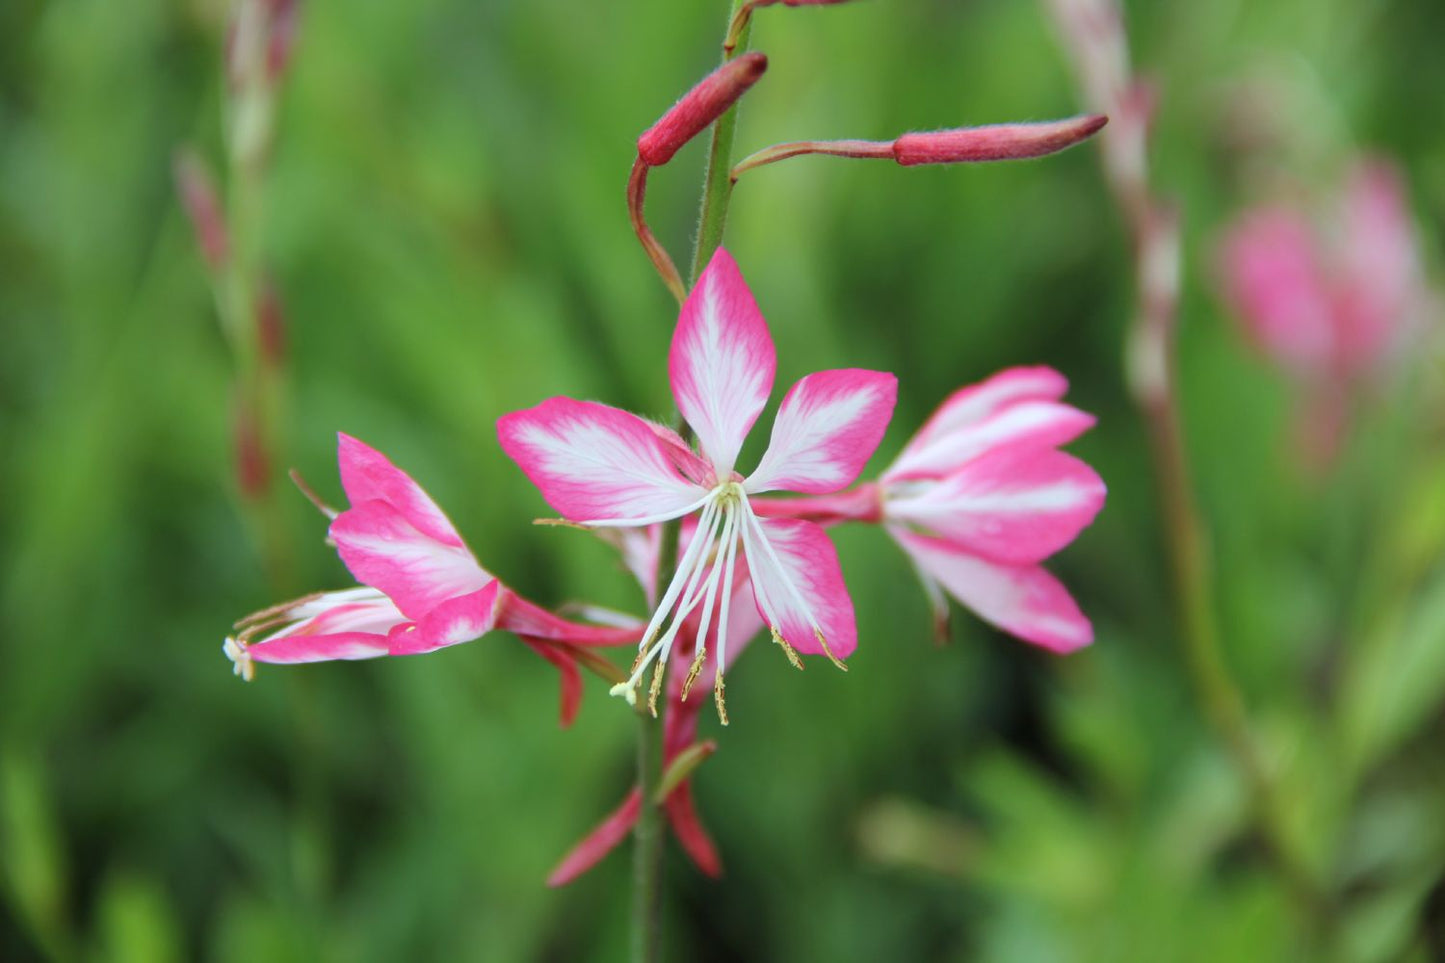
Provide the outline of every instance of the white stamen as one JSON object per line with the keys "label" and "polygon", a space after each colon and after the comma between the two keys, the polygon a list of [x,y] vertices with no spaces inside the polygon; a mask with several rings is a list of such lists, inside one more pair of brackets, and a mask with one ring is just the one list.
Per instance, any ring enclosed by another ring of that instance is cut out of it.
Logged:
{"label": "white stamen", "polygon": [[[721,679],[725,667],[728,618],[732,602],[734,570],[738,536],[746,531],[741,523],[736,520],[736,512],[742,510],[740,506],[733,509],[730,518],[733,522],[734,530],[724,547],[722,593],[722,606],[719,612],[717,634],[715,679]],[[699,646],[703,642],[700,635]]]}
{"label": "white stamen", "polygon": [[[716,497],[706,504],[691,542],[676,570],[667,592],[643,635],[640,647],[646,654],[637,665],[628,681],[614,686],[610,691],[612,695],[621,695],[635,706],[636,690],[644,673],[659,656],[665,661],[682,623],[702,599],[700,585],[711,547],[717,541],[719,524],[722,515]],[[661,638],[652,641],[654,635],[672,611],[671,624]]]}
{"label": "white stamen", "polygon": [[800,592],[788,576],[776,553],[761,527],[761,523],[753,513],[744,492],[743,499],[746,515],[745,521],[752,523],[755,527],[757,537],[776,569],[778,579],[802,611],[810,626],[821,639],[823,633],[812,613],[811,609],[804,600]]}
{"label": "white stamen", "polygon": [[[724,519],[720,538],[721,546],[715,559],[705,587],[706,597],[700,618],[696,641],[699,651],[703,650],[708,629],[710,625],[723,569],[723,561],[730,547],[737,540],[736,521],[737,503],[730,500],[724,510]],[[724,609],[728,602],[724,599]]]}

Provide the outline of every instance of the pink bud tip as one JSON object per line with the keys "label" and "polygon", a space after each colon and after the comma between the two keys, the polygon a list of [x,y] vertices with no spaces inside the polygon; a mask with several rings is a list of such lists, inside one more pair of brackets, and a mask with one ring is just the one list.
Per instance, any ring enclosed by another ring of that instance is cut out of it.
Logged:
{"label": "pink bud tip", "polygon": [[639,155],[647,165],[654,167],[666,164],[679,149],[724,113],[761,77],[767,66],[767,57],[760,53],[748,53],[724,64],[700,82],[681,99],[655,124],[640,136],[638,142]]}
{"label": "pink bud tip", "polygon": [[191,150],[181,150],[175,156],[173,170],[178,193],[196,236],[197,242],[208,265],[213,269],[219,269],[228,257],[228,234],[218,195],[213,180],[202,161]]}
{"label": "pink bud tip", "polygon": [[994,125],[901,135],[893,144],[893,155],[901,166],[1008,160],[1034,158],[1058,152],[1092,136],[1108,122],[1105,115],[1088,115],[1058,121]]}

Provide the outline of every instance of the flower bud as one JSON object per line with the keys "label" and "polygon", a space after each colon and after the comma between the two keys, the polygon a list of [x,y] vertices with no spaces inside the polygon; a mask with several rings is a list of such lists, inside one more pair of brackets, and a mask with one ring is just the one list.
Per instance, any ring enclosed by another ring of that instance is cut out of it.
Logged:
{"label": "flower bud", "polygon": [[748,53],[724,64],[695,86],[638,139],[638,154],[646,164],[653,167],[665,165],[680,148],[723,114],[761,77],[767,66],[767,57],[760,53]]}
{"label": "flower bud", "polygon": [[219,270],[228,259],[229,245],[228,232],[213,179],[203,163],[193,151],[184,148],[176,153],[173,163],[174,178],[180,199],[193,228],[199,248],[209,268]]}
{"label": "flower bud", "polygon": [[1057,121],[993,125],[928,132],[904,134],[893,143],[893,156],[900,165],[906,166],[1035,158],[1060,151],[1090,137],[1107,123],[1107,116],[1088,115]]}
{"label": "flower bud", "polygon": [[257,339],[260,357],[264,363],[274,369],[284,366],[286,347],[286,323],[280,294],[271,278],[265,278],[262,284],[256,311]]}

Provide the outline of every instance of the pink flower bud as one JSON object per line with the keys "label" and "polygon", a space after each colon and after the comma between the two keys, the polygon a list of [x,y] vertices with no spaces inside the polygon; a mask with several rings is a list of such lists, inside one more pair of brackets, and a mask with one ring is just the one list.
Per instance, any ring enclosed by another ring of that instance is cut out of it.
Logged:
{"label": "pink flower bud", "polygon": [[763,74],[767,66],[767,57],[760,53],[748,53],[724,64],[695,86],[638,139],[638,153],[645,163],[652,167],[665,165],[678,150],[730,108]]}
{"label": "pink flower bud", "polygon": [[233,439],[236,479],[239,491],[244,499],[252,501],[265,497],[270,487],[270,469],[271,461],[260,425],[247,400],[242,399],[235,412],[233,423]]}
{"label": "pink flower bud", "polygon": [[256,312],[257,336],[260,356],[264,363],[273,368],[280,368],[285,361],[286,338],[285,317],[279,292],[273,282],[269,278],[263,281]]}
{"label": "pink flower bud", "polygon": [[904,134],[893,143],[893,157],[902,166],[1007,160],[1033,158],[1055,153],[1086,139],[1102,128],[1108,120],[1104,115],[1087,115],[1058,121],[993,125],[928,132]]}
{"label": "pink flower bud", "polygon": [[189,148],[176,152],[173,163],[174,178],[180,199],[194,230],[198,245],[209,267],[213,270],[221,268],[227,260],[229,248],[228,232],[213,179],[202,161]]}

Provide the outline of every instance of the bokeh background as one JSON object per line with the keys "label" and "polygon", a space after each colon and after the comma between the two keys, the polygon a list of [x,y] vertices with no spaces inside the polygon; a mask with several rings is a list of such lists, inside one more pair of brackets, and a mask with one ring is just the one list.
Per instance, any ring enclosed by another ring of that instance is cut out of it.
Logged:
{"label": "bokeh background", "polygon": [[[1100,520],[1052,564],[1097,624],[1094,648],[1061,660],[956,614],[951,644],[937,648],[908,563],[878,530],[836,532],[861,631],[850,673],[793,671],[762,645],[729,675],[731,722],[695,784],[728,870],[715,884],[669,853],[666,940],[674,960],[1425,960],[1445,956],[1445,566],[1445,459],[1433,353],[1360,404],[1356,432],[1331,470],[1306,471],[1291,440],[1292,382],[1248,347],[1214,293],[1211,249],[1228,219],[1282,176],[1325,193],[1360,149],[1394,157],[1408,186],[1428,265],[1437,267],[1445,202],[1445,7],[1427,0],[1129,3],[1134,58],[1158,86],[1155,185],[1181,201],[1186,244],[1180,351],[1187,435],[1214,547],[1227,658],[1287,802],[1289,828],[1331,896],[1329,940],[1315,943],[1253,826],[1239,769],[1197,709],[1174,620],[1145,432],[1123,386],[1122,346],[1133,303],[1129,243],[1090,146],[1032,163],[935,170],[806,158],[756,172],[738,186],[727,237],[774,329],[781,386],[818,367],[869,366],[900,373],[900,403],[880,465],[948,392],[1010,364],[1053,364],[1100,425],[1071,449],[1099,469],[1111,493]],[[612,960],[624,957],[629,871],[625,852],[560,892],[542,885],[553,864],[632,783],[632,720],[594,679],[575,727],[557,727],[555,673],[503,634],[424,658],[271,670],[242,685],[218,650],[233,619],[287,596],[350,583],[301,496],[279,498],[285,566],[267,566],[235,482],[233,361],[172,175],[173,151],[188,143],[224,183],[222,3],[173,0],[5,0],[0,16],[0,952],[4,960]],[[676,310],[630,234],[622,194],[637,134],[716,61],[724,0],[304,1],[278,105],[259,241],[285,310],[286,348],[280,468],[292,464],[334,502],[337,429],[382,448],[434,494],[490,569],[536,600],[642,604],[608,549],[582,533],[531,526],[546,506],[495,444],[495,418],[560,392],[667,416],[666,349]],[[1079,107],[1067,61],[1042,6],[1011,0],[875,0],[825,9],[760,11],[753,39],[772,67],[744,105],[737,146],[1069,115]],[[703,155],[694,145],[652,178],[649,212],[664,243],[686,257]],[[1340,765],[1340,744],[1365,745],[1359,765]]]}

